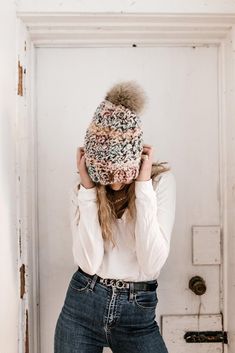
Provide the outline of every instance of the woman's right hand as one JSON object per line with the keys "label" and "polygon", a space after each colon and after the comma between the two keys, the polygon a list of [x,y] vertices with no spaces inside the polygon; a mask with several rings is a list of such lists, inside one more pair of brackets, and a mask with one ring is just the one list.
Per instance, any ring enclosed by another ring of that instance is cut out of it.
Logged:
{"label": "woman's right hand", "polygon": [[77,168],[80,174],[81,183],[86,189],[91,188],[95,186],[95,184],[90,177],[88,173],[87,168],[85,163],[85,159],[84,148],[82,147],[78,147],[77,150],[77,157],[76,155],[77,161]]}

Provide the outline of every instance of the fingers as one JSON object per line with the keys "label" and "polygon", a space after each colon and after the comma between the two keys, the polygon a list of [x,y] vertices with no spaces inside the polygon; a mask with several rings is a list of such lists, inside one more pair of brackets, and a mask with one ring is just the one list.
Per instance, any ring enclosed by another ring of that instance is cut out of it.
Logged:
{"label": "fingers", "polygon": [[80,160],[84,155],[84,148],[82,147],[78,147],[77,150],[77,160]]}
{"label": "fingers", "polygon": [[142,154],[141,157],[141,162],[144,162],[149,160],[149,156],[146,154]]}
{"label": "fingers", "polygon": [[153,154],[154,150],[152,145],[146,144],[144,144],[143,147],[141,158],[142,162],[147,163],[151,162],[152,158],[153,158]]}
{"label": "fingers", "polygon": [[81,167],[82,168],[85,164],[85,157],[84,148],[82,147],[78,147],[77,149],[76,158],[77,168],[79,171]]}
{"label": "fingers", "polygon": [[145,146],[147,145],[144,145],[143,148],[142,152],[143,154],[152,155],[154,151],[154,150],[153,146],[149,145]]}
{"label": "fingers", "polygon": [[149,144],[148,144],[143,144],[143,149],[148,150],[155,148],[151,145]]}
{"label": "fingers", "polygon": [[81,147],[81,146],[77,148],[77,151],[85,153],[84,152],[84,147]]}

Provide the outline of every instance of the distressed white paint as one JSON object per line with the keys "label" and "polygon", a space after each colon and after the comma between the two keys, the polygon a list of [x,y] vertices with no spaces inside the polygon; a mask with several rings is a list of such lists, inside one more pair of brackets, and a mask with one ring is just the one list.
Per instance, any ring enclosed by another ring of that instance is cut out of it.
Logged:
{"label": "distressed white paint", "polygon": [[[15,33],[15,8],[17,2],[2,0],[0,6],[1,22],[1,64],[0,68],[1,76],[1,103],[0,107],[1,123],[1,173],[0,177],[1,193],[1,268],[1,284],[4,289],[1,293],[0,323],[1,327],[1,349],[5,352],[9,353],[18,351],[16,345],[18,341],[17,326],[17,317],[18,313],[17,306],[19,299],[18,291],[19,275],[16,266],[18,262],[17,255],[17,237],[15,232],[16,228],[15,207],[16,203],[15,194],[14,178],[17,167],[14,163],[14,148],[19,125],[16,130],[14,122],[16,109],[15,101],[17,57],[15,50],[16,46]],[[235,97],[234,85],[235,81],[235,60],[230,51],[230,40],[222,42],[219,57],[220,63],[226,62],[227,67],[220,66],[223,85],[219,87],[220,93],[220,101],[226,103],[220,106],[221,114],[227,117],[226,121],[227,127],[221,120],[221,126],[224,132],[223,138],[226,143],[221,152],[226,158],[225,166],[228,171],[227,187],[228,195],[227,200],[225,195],[222,201],[228,220],[224,217],[224,231],[229,234],[228,242],[224,244],[224,253],[229,243],[228,250],[229,256],[228,261],[223,270],[226,276],[228,271],[228,304],[229,308],[228,317],[228,326],[230,337],[230,350],[234,351],[235,328],[234,281],[234,255],[235,241],[233,235],[235,231],[234,218],[234,183],[235,173],[234,169],[235,161],[235,141],[234,137],[235,125],[235,111],[234,107]],[[30,10],[55,11],[69,11],[73,12],[76,10],[90,12],[98,11],[151,12],[167,12],[173,14],[178,12],[205,13],[234,13],[234,1],[221,0],[201,1],[195,0],[165,1],[131,1],[119,2],[110,0],[101,2],[96,0],[92,0],[88,2],[73,0],[63,1],[30,1],[20,1],[22,11]],[[234,49],[234,29],[231,35],[231,41]],[[24,37],[19,45],[21,49],[24,42]],[[33,65],[27,71],[32,74]],[[33,46],[30,52],[33,56]],[[35,292],[32,297],[37,297]],[[223,182],[219,187],[223,187]]]}
{"label": "distressed white paint", "polygon": [[185,333],[189,331],[221,331],[222,329],[221,315],[164,315],[162,318],[163,335],[164,335],[166,344],[169,350],[169,353],[175,352],[186,353],[223,353],[223,343],[218,342],[208,343],[187,343],[184,337]]}
{"label": "distressed white paint", "polygon": [[153,12],[174,14],[179,13],[220,13],[235,13],[235,5],[233,0],[157,0],[148,0],[147,2],[144,0],[91,0],[87,1],[81,0],[26,0],[20,0],[20,10],[26,11],[44,11],[73,12],[77,11],[84,12],[107,12],[126,13],[130,12],[149,13]]}
{"label": "distressed white paint", "polygon": [[20,300],[19,293],[18,250],[16,209],[17,210],[15,164],[16,160],[15,156],[16,128],[16,73],[17,66],[16,45],[16,14],[15,16],[17,2],[12,0],[0,2],[0,287],[0,351],[6,353],[14,353],[18,351],[18,330],[19,304]]}
{"label": "distressed white paint", "polygon": [[62,46],[80,46],[84,47],[99,46],[107,46],[107,47],[136,45],[147,46],[153,46],[157,44],[178,46],[183,44],[192,46],[194,44],[200,45],[217,44],[224,38],[230,29],[235,17],[231,15],[219,16],[191,14],[186,16],[179,13],[173,17],[171,14],[156,14],[152,13],[144,14],[133,13],[111,14],[108,15],[99,13],[95,14],[69,13],[68,14],[52,13],[43,14],[20,12],[19,15],[26,24],[35,46],[47,46],[51,47]]}
{"label": "distressed white paint", "polygon": [[[218,197],[221,202],[219,203],[220,207],[220,216],[221,224],[224,225],[224,232],[223,237],[226,243],[227,232],[226,234],[226,214],[225,212],[227,207],[225,189],[226,191],[226,168],[227,164],[225,163],[226,153],[226,148],[225,144],[226,138],[226,133],[225,126],[226,119],[229,120],[230,115],[226,115],[224,100],[226,97],[224,89],[226,81],[224,81],[224,73],[230,72],[231,68],[230,66],[226,67],[223,65],[229,61],[222,60],[225,58],[227,59],[231,57],[230,46],[230,42],[228,37],[225,37],[222,42],[220,37],[214,41],[219,45],[220,50],[219,51],[218,71],[219,75],[218,77],[219,81],[218,92],[219,120],[219,126],[220,128],[218,133],[219,139],[219,159],[220,167],[219,171],[220,181],[218,185]],[[221,309],[224,315],[225,330],[227,323],[227,316],[226,305],[228,304],[223,302],[223,297],[226,296],[226,278],[227,272],[225,263],[221,271],[223,275],[223,291],[221,291]],[[49,46],[56,46],[56,44],[50,37],[50,30],[49,30],[44,43]],[[210,275],[209,278],[211,282],[209,287],[213,290],[213,284],[218,283],[218,276],[214,276]],[[197,38],[196,42],[198,46],[206,42],[205,34],[201,38]],[[64,46],[72,46],[68,39],[62,38],[60,45],[64,43]],[[183,43],[182,42],[179,37],[172,40],[176,46]],[[209,17],[211,22],[218,21],[218,18],[207,16],[202,18],[206,21]],[[117,45],[118,43],[118,38],[113,38],[113,43]],[[61,28],[63,32],[63,19],[66,16],[62,15]],[[226,245],[223,248],[223,256],[226,256]],[[58,26],[58,16],[54,14],[54,21],[56,20]],[[75,45],[80,46],[76,38]],[[190,38],[188,38],[187,44],[190,45]],[[193,37],[192,42],[195,43],[195,37]],[[211,38],[207,40],[211,44]],[[92,44],[95,45],[95,38]],[[208,292],[208,296],[213,293]],[[183,19],[187,22],[186,17]],[[184,31],[188,31],[186,27]],[[155,44],[159,44],[156,40]],[[204,276],[206,278],[206,270]],[[112,33],[110,33],[111,37]]]}
{"label": "distressed white paint", "polygon": [[192,246],[193,258],[193,264],[198,265],[217,265],[221,263],[221,234],[219,226],[193,226],[192,229],[193,242]]}
{"label": "distressed white paint", "polygon": [[148,107],[142,119],[145,133],[145,141],[155,146],[156,158],[169,161],[176,175],[178,195],[178,206],[176,214],[176,223],[172,237],[172,250],[167,265],[159,278],[157,322],[163,313],[171,314],[182,313],[194,314],[198,309],[198,297],[188,289],[188,280],[196,274],[202,275],[206,282],[208,290],[202,297],[202,313],[220,313],[220,299],[219,266],[193,266],[191,255],[191,225],[195,223],[208,224],[219,224],[219,197],[217,193],[219,173],[218,152],[219,147],[218,134],[217,79],[217,47],[157,47],[145,48],[49,48],[37,49],[36,95],[38,138],[38,205],[40,246],[39,251],[41,333],[42,347],[43,352],[48,353],[52,350],[52,340],[55,321],[63,302],[69,278],[75,269],[71,253],[71,241],[68,216],[69,201],[67,195],[73,176],[76,171],[75,164],[76,146],[82,145],[86,127],[92,116],[96,106],[110,83],[119,79],[135,77],[145,88],[149,97]]}
{"label": "distressed white paint", "polygon": [[[227,299],[225,302],[225,309],[228,313],[227,323],[228,327],[229,347],[232,353],[235,349],[235,305],[234,301],[235,295],[235,235],[235,181],[235,118],[235,54],[234,45],[235,41],[234,30],[234,26],[232,26],[232,31],[229,32],[227,40],[223,44],[223,48],[221,60],[227,63],[222,73],[223,81],[221,96],[224,103],[221,107],[226,115],[227,116],[226,129],[224,132],[223,140],[227,142],[224,144],[222,152],[225,157],[223,167],[227,169],[227,193],[224,194],[223,203],[226,210],[226,214],[224,217],[224,235],[226,234],[226,240],[223,245],[224,249],[224,253],[227,253],[227,260],[224,265],[224,273],[220,275],[224,277],[227,293]],[[226,283],[226,277],[228,280]]]}
{"label": "distressed white paint", "polygon": [[[18,135],[14,123],[16,116],[15,102],[17,57],[15,51],[16,46],[15,29],[15,6],[17,2],[3,0],[0,5],[1,21],[1,65],[0,69],[1,77],[1,103],[0,108],[2,137],[0,141],[1,155],[1,192],[2,198],[1,211],[1,283],[5,290],[1,292],[1,303],[10,303],[10,306],[2,305],[0,310],[1,340],[1,349],[8,353],[15,353],[18,337],[16,325],[17,321],[16,317],[18,313],[17,306],[19,297],[17,292],[19,276],[16,266],[17,262],[17,236],[14,230],[19,229],[14,226],[15,218],[14,219],[16,200],[14,196],[17,179],[14,184],[13,179],[18,165],[13,166],[14,160],[13,147]],[[222,177],[219,190],[227,189],[227,195],[222,193],[221,206],[227,213],[220,215],[224,225],[224,232],[223,237],[229,237],[223,248],[223,253],[229,252],[228,263],[224,264],[223,270],[225,281],[227,274],[229,281],[223,284],[228,290],[228,302],[224,303],[225,314],[227,304],[229,308],[228,317],[228,326],[231,352],[234,352],[235,330],[235,307],[234,303],[235,293],[234,279],[235,269],[234,257],[235,239],[233,235],[235,231],[234,212],[235,146],[234,132],[235,128],[235,109],[234,105],[235,99],[234,83],[235,79],[235,58],[231,51],[231,43],[234,51],[234,30],[228,33],[228,40],[221,40],[221,49],[219,53],[219,69],[221,80],[219,87],[219,103],[220,115],[227,118],[219,120],[221,141],[227,142],[221,145],[221,173]],[[167,12],[173,14],[178,12],[205,13],[235,13],[234,1],[221,0],[199,1],[187,1],[183,0],[171,1],[131,1],[119,2],[110,0],[101,2],[92,0],[88,2],[71,0],[66,1],[20,1],[21,11],[76,11],[95,12],[114,11],[121,12]],[[25,125],[26,132],[21,141],[29,142],[28,125]],[[17,161],[21,163],[29,155],[22,152]],[[228,176],[226,180],[223,179],[223,168],[227,168]],[[19,45],[21,53],[25,37],[22,35]],[[28,287],[32,298],[36,299],[36,292],[32,295],[32,287]],[[23,113],[20,106],[18,115],[20,122]],[[33,73],[31,64],[27,69],[29,74]],[[64,40],[64,47],[69,45],[68,41]],[[33,55],[33,48],[29,46],[31,55]],[[31,234],[35,234],[35,230],[30,228]],[[33,191],[32,181],[28,184]],[[29,211],[31,204],[25,209]],[[27,118],[27,124],[32,122]],[[31,254],[34,260],[36,254]],[[31,325],[31,335],[34,328]],[[23,347],[20,341],[20,349]],[[30,349],[35,353],[36,349]],[[31,165],[29,171],[33,170]],[[5,125],[10,122],[10,126]],[[32,57],[32,65],[34,61]]]}

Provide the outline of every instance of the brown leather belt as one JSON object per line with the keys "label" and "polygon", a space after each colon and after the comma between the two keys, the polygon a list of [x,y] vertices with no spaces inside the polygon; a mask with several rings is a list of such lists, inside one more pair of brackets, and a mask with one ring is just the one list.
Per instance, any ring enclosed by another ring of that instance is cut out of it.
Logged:
{"label": "brown leather belt", "polygon": [[[121,288],[125,288],[129,289],[130,287],[130,283],[133,283],[133,289],[137,291],[138,290],[149,291],[155,291],[158,285],[157,279],[150,281],[154,283],[140,282],[129,282],[119,279],[111,279],[105,278],[105,279],[97,275],[97,279],[96,281],[103,284],[121,289]],[[88,277],[93,278],[94,275],[91,275],[85,272],[78,266],[78,271]]]}

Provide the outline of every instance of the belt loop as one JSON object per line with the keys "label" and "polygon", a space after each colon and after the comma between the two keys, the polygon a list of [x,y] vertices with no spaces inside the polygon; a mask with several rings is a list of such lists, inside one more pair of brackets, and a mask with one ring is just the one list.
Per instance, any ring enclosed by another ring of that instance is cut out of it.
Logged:
{"label": "belt loop", "polygon": [[135,283],[131,282],[129,284],[130,289],[129,292],[129,301],[132,302],[134,297],[134,284]]}
{"label": "belt loop", "polygon": [[89,287],[91,287],[88,289],[93,290],[94,287],[97,279],[98,277],[97,273],[96,275],[95,273],[92,279]]}

